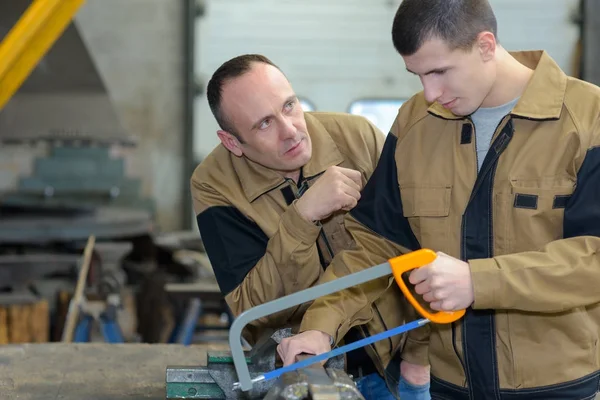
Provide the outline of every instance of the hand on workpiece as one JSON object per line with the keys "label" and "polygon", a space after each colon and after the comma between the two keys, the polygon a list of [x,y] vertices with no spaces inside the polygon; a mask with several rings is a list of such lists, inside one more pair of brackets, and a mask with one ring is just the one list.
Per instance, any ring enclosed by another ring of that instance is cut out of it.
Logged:
{"label": "hand on workpiece", "polygon": [[437,252],[437,257],[432,263],[417,269],[412,272],[409,277],[410,283],[414,285],[416,293],[420,294],[426,302],[430,303],[430,307],[434,310],[453,311],[464,309],[472,305],[474,298],[474,294],[470,269],[469,264],[465,262],[447,255],[441,252]]}
{"label": "hand on workpiece", "polygon": [[282,340],[277,349],[279,355],[286,366],[293,364],[296,360],[296,356],[304,353],[317,355],[327,352],[331,350],[331,336],[323,332],[316,330],[309,330]]}
{"label": "hand on workpiece", "polygon": [[361,172],[354,170],[336,166],[332,166],[326,170],[324,174],[310,187],[296,203],[296,207],[299,213],[306,219],[312,222],[322,220],[338,210],[343,210],[348,211],[355,207],[360,197],[360,192],[362,188]]}

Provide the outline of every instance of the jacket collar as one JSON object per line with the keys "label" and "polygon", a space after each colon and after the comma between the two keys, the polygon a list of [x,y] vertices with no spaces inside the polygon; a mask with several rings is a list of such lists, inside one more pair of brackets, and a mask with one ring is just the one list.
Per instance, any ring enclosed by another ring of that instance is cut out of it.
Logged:
{"label": "jacket collar", "polygon": [[[540,120],[560,118],[566,90],[567,82],[567,76],[550,56],[546,51],[523,51],[521,52],[510,52],[512,56],[524,65],[534,70],[534,73],[526,89],[513,110],[511,114],[525,118]],[[428,112],[446,119],[464,119],[464,117],[456,116],[436,102],[429,107]]]}
{"label": "jacket collar", "polygon": [[[344,161],[342,154],[330,134],[319,120],[310,113],[304,113],[308,133],[311,139],[312,153],[311,159],[302,169],[302,175],[306,178],[310,178],[323,172],[329,167],[340,164]],[[263,194],[284,183],[284,178],[278,173],[244,157],[237,157],[230,153],[234,169],[244,192],[249,201],[252,202]]]}

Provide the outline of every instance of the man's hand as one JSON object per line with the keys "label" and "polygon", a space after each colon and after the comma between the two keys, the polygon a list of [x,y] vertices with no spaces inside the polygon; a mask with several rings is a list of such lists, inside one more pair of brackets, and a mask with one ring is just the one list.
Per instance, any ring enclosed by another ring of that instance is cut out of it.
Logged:
{"label": "man's hand", "polygon": [[449,256],[441,252],[437,252],[437,257],[434,262],[423,267],[417,269],[412,272],[409,277],[409,281],[415,286],[416,293],[423,295],[423,299],[428,302],[433,310],[453,311],[467,308],[472,305],[474,298],[474,294],[469,264],[465,262]]}
{"label": "man's hand", "polygon": [[354,170],[336,166],[332,166],[310,187],[296,203],[296,207],[301,215],[306,219],[310,221],[318,221],[327,217],[338,210],[343,210],[348,211],[355,207],[360,197],[360,191],[362,187],[361,172]]}
{"label": "man's hand", "polygon": [[331,350],[331,337],[326,333],[316,330],[310,330],[291,337],[283,339],[277,348],[278,354],[283,361],[285,366],[287,366],[294,363],[297,355],[304,353],[317,355],[327,352]]}

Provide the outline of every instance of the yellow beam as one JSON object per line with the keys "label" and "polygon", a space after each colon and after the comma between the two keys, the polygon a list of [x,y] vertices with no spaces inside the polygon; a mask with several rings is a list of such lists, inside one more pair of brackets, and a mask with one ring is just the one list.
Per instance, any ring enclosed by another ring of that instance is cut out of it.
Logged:
{"label": "yellow beam", "polygon": [[34,0],[5,38],[0,44],[0,111],[11,97],[15,93],[49,49],[64,31],[78,10],[85,0]]}

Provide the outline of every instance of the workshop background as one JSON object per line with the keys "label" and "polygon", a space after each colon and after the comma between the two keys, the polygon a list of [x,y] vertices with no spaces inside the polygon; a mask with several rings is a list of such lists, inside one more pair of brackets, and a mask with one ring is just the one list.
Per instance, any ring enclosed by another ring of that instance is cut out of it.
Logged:
{"label": "workshop background", "polygon": [[[195,166],[218,144],[217,127],[207,104],[204,88],[213,71],[225,60],[243,53],[263,53],[277,63],[290,79],[306,110],[339,111],[364,115],[387,133],[399,106],[421,87],[418,79],[406,72],[401,58],[394,52],[390,36],[392,18],[401,0],[277,0],[12,0],[0,2],[0,344],[73,342],[169,344],[221,346],[226,349],[227,330],[232,319],[219,292],[195,222],[188,181]],[[545,49],[567,73],[600,85],[600,0],[490,0],[498,18],[500,43],[510,50]],[[0,379],[0,399],[4,387]]]}

